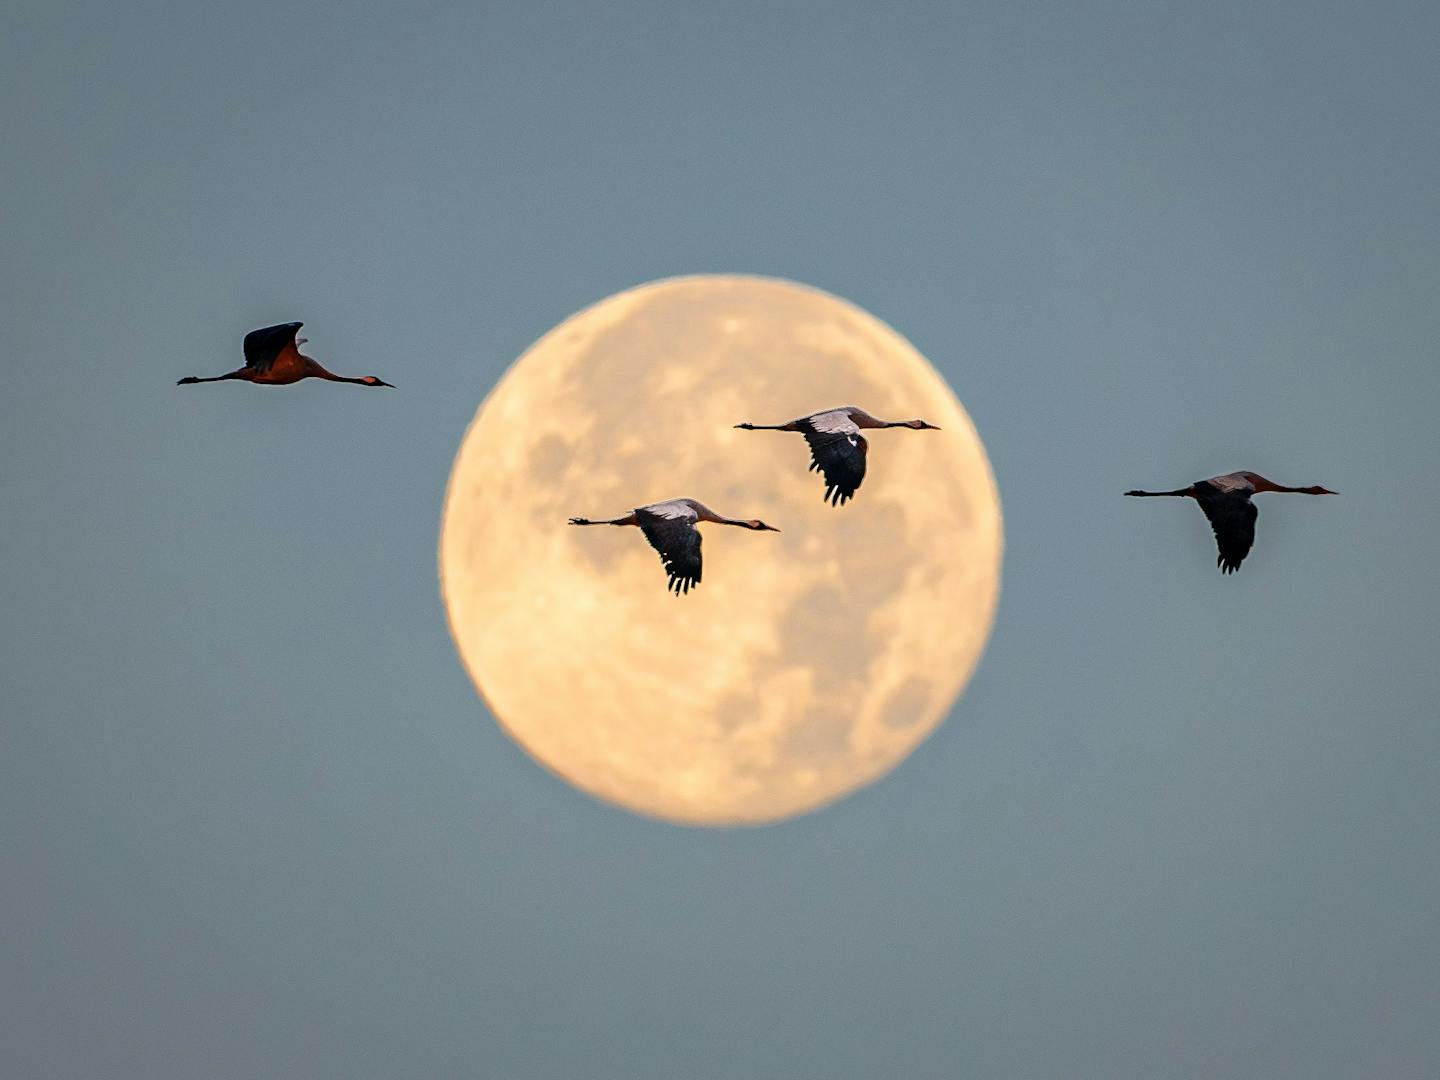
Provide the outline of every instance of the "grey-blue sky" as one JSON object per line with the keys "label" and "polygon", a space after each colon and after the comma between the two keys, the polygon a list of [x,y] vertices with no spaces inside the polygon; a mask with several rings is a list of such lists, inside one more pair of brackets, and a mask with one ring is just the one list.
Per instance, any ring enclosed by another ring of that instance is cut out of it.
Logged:
{"label": "grey-blue sky", "polygon": [[[13,6],[0,39],[0,93],[8,104],[0,451],[3,751],[0,755],[0,1038],[19,1076],[479,1075],[528,1077],[1431,1076],[1440,1068],[1437,826],[1436,511],[1440,232],[1434,4],[990,4],[112,5],[44,1]],[[639,281],[706,269],[776,273],[834,290],[897,326],[949,376],[987,441],[1007,509],[1007,573],[996,634],[971,690],[948,724],[888,781],[820,814],[759,831],[694,833],[590,803],[532,765],[487,719],[452,654],[435,591],[434,538],[448,463],[476,403],[515,354],[571,310]],[[1257,548],[1236,579],[1221,579],[1195,507],[1126,503],[1128,486],[1171,486],[1234,467],[1341,490],[1339,500],[1264,499]],[[177,376],[229,369],[248,328],[303,318],[318,359],[397,383],[398,390],[173,388]]]}

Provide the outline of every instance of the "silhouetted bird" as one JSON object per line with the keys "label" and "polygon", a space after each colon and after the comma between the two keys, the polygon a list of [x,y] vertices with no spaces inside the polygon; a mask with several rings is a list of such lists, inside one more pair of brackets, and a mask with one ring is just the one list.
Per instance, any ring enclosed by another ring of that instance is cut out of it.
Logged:
{"label": "silhouetted bird", "polygon": [[245,367],[217,377],[186,377],[178,380],[178,385],[237,380],[266,385],[288,385],[309,377],[374,387],[394,387],[374,376],[353,378],[333,374],[311,358],[300,353],[297,348],[308,339],[295,337],[303,322],[292,322],[254,330],[244,337]]}
{"label": "silhouetted bird", "polygon": [[679,595],[701,581],[701,536],[696,526],[703,521],[742,527],[753,530],[780,531],[756,519],[732,519],[717,514],[698,501],[687,498],[678,498],[638,507],[629,514],[615,519],[593,520],[578,517],[569,519],[569,524],[582,526],[597,525],[638,526],[658,553],[668,576],[667,587]]}
{"label": "silhouetted bird", "polygon": [[1184,489],[1163,492],[1129,491],[1124,495],[1140,497],[1190,497],[1196,500],[1212,525],[1218,547],[1217,564],[1225,574],[1236,572],[1253,545],[1255,524],[1258,512],[1251,500],[1252,495],[1263,492],[1300,493],[1314,495],[1331,495],[1336,493],[1320,486],[1302,487],[1285,487],[1274,483],[1254,472],[1240,471],[1199,481]]}
{"label": "silhouetted bird", "polygon": [[854,495],[865,477],[868,443],[859,430],[866,428],[903,428],[939,430],[936,426],[919,419],[904,421],[879,420],[858,407],[849,406],[822,411],[780,425],[736,424],[739,429],[793,431],[803,434],[811,450],[812,460],[810,471],[821,471],[826,483],[824,499],[834,505],[842,505]]}

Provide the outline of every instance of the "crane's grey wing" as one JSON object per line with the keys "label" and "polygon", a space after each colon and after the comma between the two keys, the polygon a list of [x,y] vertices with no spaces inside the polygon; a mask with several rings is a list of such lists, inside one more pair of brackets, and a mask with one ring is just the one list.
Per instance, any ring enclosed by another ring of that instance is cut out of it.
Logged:
{"label": "crane's grey wing", "polygon": [[811,430],[822,433],[854,433],[860,430],[851,417],[847,406],[815,413],[796,422],[806,430]]}
{"label": "crane's grey wing", "polygon": [[243,348],[247,367],[263,374],[270,369],[279,355],[287,346],[295,344],[296,336],[303,323],[295,322],[257,329],[245,335]]}
{"label": "crane's grey wing", "polygon": [[826,483],[824,499],[834,505],[841,505],[853,497],[865,477],[868,444],[856,427],[849,431],[805,430],[804,435],[812,454],[811,471],[820,471]]}
{"label": "crane's grey wing", "polygon": [[679,595],[700,582],[702,565],[701,554],[701,535],[694,525],[693,518],[686,516],[671,516],[643,508],[635,510],[639,526],[651,545],[659,554],[668,577],[667,587]]}
{"label": "crane's grey wing", "polygon": [[1258,510],[1251,500],[1249,489],[1221,490],[1205,480],[1195,484],[1196,499],[1211,525],[1216,539],[1218,551],[1217,564],[1225,574],[1236,572],[1253,545]]}

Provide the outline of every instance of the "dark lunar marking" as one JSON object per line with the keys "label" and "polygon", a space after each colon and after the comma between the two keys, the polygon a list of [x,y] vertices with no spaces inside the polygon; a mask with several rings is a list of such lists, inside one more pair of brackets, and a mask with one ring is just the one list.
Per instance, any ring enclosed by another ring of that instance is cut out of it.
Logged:
{"label": "dark lunar marking", "polygon": [[528,473],[535,480],[545,484],[559,482],[576,456],[564,439],[554,434],[549,434],[537,441],[530,449],[528,455]]}
{"label": "dark lunar marking", "polygon": [[726,693],[713,701],[713,714],[718,727],[727,735],[731,735],[748,724],[762,716],[762,703],[758,693],[748,688]]}
{"label": "dark lunar marking", "polygon": [[888,695],[880,709],[880,719],[885,726],[893,730],[902,730],[911,726],[923,719],[927,708],[932,700],[931,689],[928,683],[916,676],[911,676],[907,681]]}
{"label": "dark lunar marking", "polygon": [[[837,529],[834,536],[850,617],[861,619],[871,609],[904,591],[918,557],[913,552],[913,531],[904,501],[888,498],[867,505],[869,515],[888,522],[889,542],[877,538],[872,530],[853,528]],[[920,559],[921,565],[932,566],[927,560]]]}
{"label": "dark lunar marking", "polygon": [[814,768],[825,774],[838,762],[848,762],[851,757],[851,736],[854,724],[854,700],[848,695],[841,696],[824,693],[794,722],[786,726],[776,739],[781,759],[791,765]]}
{"label": "dark lunar marking", "polygon": [[842,587],[833,585],[820,585],[806,592],[781,615],[779,622],[780,641],[784,655],[796,658],[818,658],[823,665],[817,683],[817,692],[850,691],[867,670],[875,650],[865,633],[865,610],[850,599]]}

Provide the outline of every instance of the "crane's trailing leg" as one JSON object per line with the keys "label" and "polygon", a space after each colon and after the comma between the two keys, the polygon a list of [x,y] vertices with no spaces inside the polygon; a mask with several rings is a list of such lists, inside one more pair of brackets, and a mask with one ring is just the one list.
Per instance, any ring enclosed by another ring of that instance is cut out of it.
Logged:
{"label": "crane's trailing leg", "polygon": [[1196,489],[1192,486],[1184,489],[1162,492],[1153,492],[1137,490],[1128,491],[1124,493],[1127,496],[1144,497],[1164,497],[1168,496],[1179,497],[1193,497]]}
{"label": "crane's trailing leg", "polygon": [[613,519],[593,520],[577,517],[570,518],[568,524],[580,526],[605,525],[626,526],[638,524],[637,515],[633,512],[628,515]]}
{"label": "crane's trailing leg", "polygon": [[241,369],[217,377],[198,377],[192,376],[179,379],[176,385],[184,385],[233,380],[242,380],[246,378],[246,369]]}

